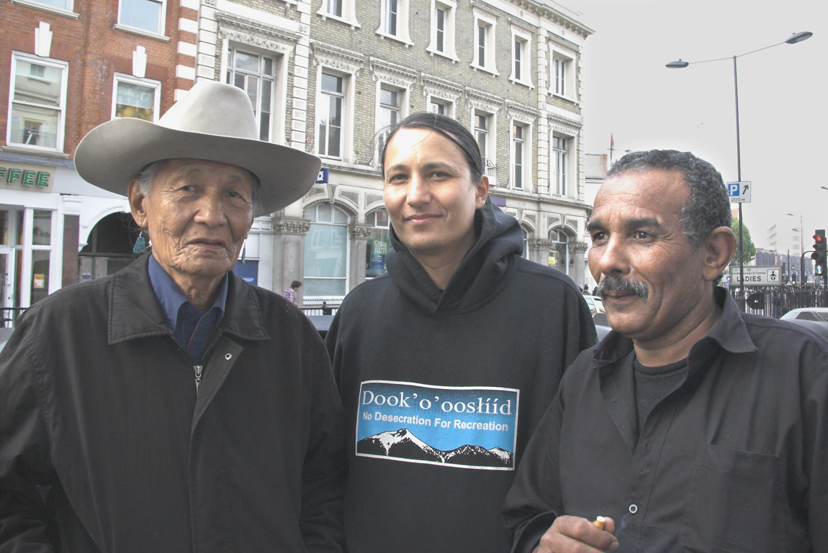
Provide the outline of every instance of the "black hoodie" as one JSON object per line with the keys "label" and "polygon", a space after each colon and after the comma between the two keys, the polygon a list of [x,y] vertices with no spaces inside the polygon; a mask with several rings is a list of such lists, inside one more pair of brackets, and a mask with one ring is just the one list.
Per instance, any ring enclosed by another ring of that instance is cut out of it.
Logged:
{"label": "black hoodie", "polygon": [[422,267],[392,232],[387,274],[360,285],[345,298],[326,339],[345,407],[348,432],[349,478],[345,509],[346,540],[350,553],[465,553],[506,553],[511,540],[500,516],[500,507],[513,480],[515,467],[534,429],[555,394],[564,369],[596,339],[590,313],[576,285],[562,273],[521,258],[523,234],[517,221],[488,202],[475,215],[477,239],[443,292],[438,289]]}

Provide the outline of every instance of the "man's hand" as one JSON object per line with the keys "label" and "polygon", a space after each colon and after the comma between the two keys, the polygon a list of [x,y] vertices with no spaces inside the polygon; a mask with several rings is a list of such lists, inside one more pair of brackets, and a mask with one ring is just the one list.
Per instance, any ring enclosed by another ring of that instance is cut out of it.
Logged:
{"label": "man's hand", "polygon": [[603,518],[603,529],[594,523],[584,518],[569,516],[561,516],[556,518],[552,526],[542,537],[539,545],[532,553],[593,553],[616,549],[619,545],[617,538],[613,534],[615,529],[613,520],[609,518]]}

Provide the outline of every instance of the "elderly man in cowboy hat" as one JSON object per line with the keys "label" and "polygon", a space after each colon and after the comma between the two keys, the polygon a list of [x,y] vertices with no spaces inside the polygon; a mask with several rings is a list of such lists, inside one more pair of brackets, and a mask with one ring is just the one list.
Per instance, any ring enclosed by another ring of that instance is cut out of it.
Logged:
{"label": "elderly man in cowboy hat", "polygon": [[247,284],[231,272],[255,216],[273,212],[300,198],[313,183],[321,162],[312,155],[258,140],[252,107],[243,90],[215,82],[198,84],[156,124],[134,119],[113,120],[96,128],[79,144],[75,160],[80,175],[100,187],[127,195],[134,220],[146,231],[153,250],[117,274],[60,290],[28,309],[0,358],[0,551],[165,552],[342,551],[341,502],[344,475],[341,406],[322,342],[303,314],[278,295]]}

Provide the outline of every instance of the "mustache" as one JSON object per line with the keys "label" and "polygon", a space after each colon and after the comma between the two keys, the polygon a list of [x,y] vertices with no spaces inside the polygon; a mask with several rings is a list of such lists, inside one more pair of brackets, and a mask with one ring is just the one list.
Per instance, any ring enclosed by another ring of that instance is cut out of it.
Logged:
{"label": "mustache", "polygon": [[607,292],[628,293],[632,293],[643,299],[647,300],[649,293],[649,288],[642,282],[622,277],[614,276],[607,276],[598,284],[596,294],[604,299]]}

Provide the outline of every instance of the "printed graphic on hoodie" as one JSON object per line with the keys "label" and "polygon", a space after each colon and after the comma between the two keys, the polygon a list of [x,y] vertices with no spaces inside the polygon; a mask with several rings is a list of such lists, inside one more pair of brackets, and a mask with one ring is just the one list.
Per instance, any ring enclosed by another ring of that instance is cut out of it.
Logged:
{"label": "printed graphic on hoodie", "polygon": [[414,383],[376,380],[361,382],[356,429],[356,456],[380,457],[398,461],[442,465],[460,468],[492,470],[515,470],[514,457],[519,407],[519,389],[484,387],[440,387]]}

